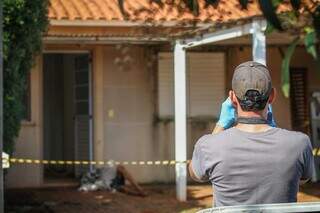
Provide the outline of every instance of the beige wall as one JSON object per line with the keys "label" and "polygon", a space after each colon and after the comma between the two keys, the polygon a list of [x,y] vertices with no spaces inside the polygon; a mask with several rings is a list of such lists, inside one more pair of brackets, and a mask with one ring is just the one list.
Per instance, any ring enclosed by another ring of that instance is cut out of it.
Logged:
{"label": "beige wall", "polygon": [[[42,58],[38,57],[34,66],[31,72],[31,121],[23,121],[20,132],[19,137],[16,142],[16,148],[13,157],[23,158],[40,159],[42,158],[42,92]],[[7,187],[26,187],[40,186],[42,183],[42,167],[38,165],[31,165],[15,164],[8,170],[8,174],[6,177],[6,181]]]}
{"label": "beige wall", "polygon": [[[133,161],[160,160],[173,160],[175,151],[174,142],[174,126],[173,122],[157,122],[154,118],[156,111],[157,98],[155,90],[156,86],[156,74],[155,69],[156,65],[150,65],[150,63],[157,63],[151,59],[156,57],[157,53],[149,50],[148,47],[135,45],[122,47],[108,46],[101,47],[103,50],[103,95],[104,99],[103,104],[103,111],[104,145],[98,147],[103,147],[104,151],[103,160]],[[174,166],[127,166],[137,180],[144,183],[153,182],[171,182],[175,180]],[[188,158],[191,157],[194,143],[203,133],[210,133],[213,126],[212,122],[208,123],[198,122],[188,123]],[[130,63],[126,63],[118,62],[127,56],[131,57]],[[128,48],[127,53],[123,56],[123,48]]]}
{"label": "beige wall", "polygon": [[[111,45],[101,45],[99,46],[81,47],[93,50],[93,56],[94,130],[94,154],[96,160],[112,160],[128,161],[151,160],[169,160],[174,159],[174,127],[173,122],[155,122],[154,117],[156,113],[156,74],[154,66],[148,66],[151,52],[147,46],[131,45],[124,56],[122,47]],[[41,101],[42,91],[42,74],[41,69],[42,63],[39,57],[37,64],[32,73],[32,122],[23,124],[17,144],[15,156],[30,158],[42,158],[42,105]],[[284,98],[280,91],[281,81],[280,76],[281,56],[277,48],[268,48],[267,57],[274,85],[279,90],[278,99],[274,105],[274,112],[278,125],[285,128],[291,128],[290,100]],[[38,186],[42,184],[42,171],[40,166],[28,166],[15,165],[10,169],[8,177],[8,186],[20,187],[25,186]],[[139,182],[165,182],[174,181],[174,166],[127,166]],[[299,47],[292,60],[292,66],[308,67],[308,84],[309,92],[320,89],[320,79],[315,77],[314,63],[309,55]],[[244,61],[251,59],[251,48],[245,47],[241,49],[237,47],[232,47],[227,50],[227,85],[226,92],[230,87],[231,78],[235,66]],[[193,145],[202,134],[210,133],[215,122],[188,122],[188,158],[192,156]],[[128,62],[124,63],[125,56],[129,56]],[[62,47],[63,50],[69,47]]]}
{"label": "beige wall", "polygon": [[[155,160],[153,146],[155,142],[152,136],[153,128],[153,121],[152,86],[152,72],[146,68],[146,49],[141,46],[129,46],[125,47],[105,46],[103,50],[103,59],[104,63],[103,76],[103,97],[104,103],[102,115],[104,119],[104,160],[126,160],[130,161],[149,160]],[[153,180],[154,175],[153,171],[144,167],[129,167],[135,177],[140,181],[147,182]],[[122,61],[127,56],[132,58],[127,62]],[[127,53],[123,55],[123,48],[129,48]]]}

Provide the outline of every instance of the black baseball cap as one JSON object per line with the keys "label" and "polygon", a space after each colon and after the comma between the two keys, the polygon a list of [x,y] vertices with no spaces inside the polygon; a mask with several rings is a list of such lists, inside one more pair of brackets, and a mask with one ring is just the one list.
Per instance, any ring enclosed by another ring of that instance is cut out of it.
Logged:
{"label": "black baseball cap", "polygon": [[250,90],[256,91],[258,96],[268,98],[272,89],[272,84],[270,74],[268,68],[264,65],[260,63],[252,61],[248,61],[243,63],[236,67],[233,75],[232,84],[232,89],[239,100],[245,100],[247,92]]}

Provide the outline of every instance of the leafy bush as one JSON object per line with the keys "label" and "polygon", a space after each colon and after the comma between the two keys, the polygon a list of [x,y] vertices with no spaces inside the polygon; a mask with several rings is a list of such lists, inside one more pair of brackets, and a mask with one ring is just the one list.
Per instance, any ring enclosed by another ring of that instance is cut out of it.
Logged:
{"label": "leafy bush", "polygon": [[3,75],[4,79],[4,103],[3,114],[4,134],[3,138],[4,142],[4,151],[12,154],[14,147],[14,142],[19,133],[20,125],[24,109],[23,98],[26,91],[26,81],[28,74],[32,67],[34,57],[41,49],[42,33],[45,31],[48,24],[47,12],[48,0],[3,0],[3,29],[4,73]]}

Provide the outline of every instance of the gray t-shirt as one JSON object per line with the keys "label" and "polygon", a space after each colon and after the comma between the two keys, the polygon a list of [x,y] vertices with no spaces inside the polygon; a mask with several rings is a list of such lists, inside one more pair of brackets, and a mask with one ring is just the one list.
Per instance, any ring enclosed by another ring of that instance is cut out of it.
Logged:
{"label": "gray t-shirt", "polygon": [[214,189],[214,198],[215,206],[222,206],[241,205],[273,203],[296,202],[300,179],[306,179],[311,178],[313,163],[312,147],[308,136],[302,133],[277,128],[273,128],[264,132],[254,133],[245,132],[235,128],[231,128],[215,135],[206,135],[200,138],[195,146],[192,160],[192,164],[195,175],[203,181],[210,181]]}

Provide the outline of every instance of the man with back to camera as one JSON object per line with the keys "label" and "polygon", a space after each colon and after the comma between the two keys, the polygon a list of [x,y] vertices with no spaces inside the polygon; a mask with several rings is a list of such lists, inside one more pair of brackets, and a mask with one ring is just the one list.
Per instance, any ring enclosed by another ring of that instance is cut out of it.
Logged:
{"label": "man with back to camera", "polygon": [[249,61],[241,64],[235,70],[232,81],[232,89],[229,93],[229,98],[223,103],[219,120],[212,134],[201,137],[197,142],[194,149],[192,160],[189,166],[189,171],[192,178],[197,181],[202,182],[210,181],[214,189],[214,198],[215,206],[224,206],[297,202],[297,195],[300,180],[308,180],[312,175],[313,160],[312,147],[308,136],[303,133],[276,128],[272,116],[271,105],[274,101],[276,91],[272,86],[270,74],[266,66],[256,62]]}

